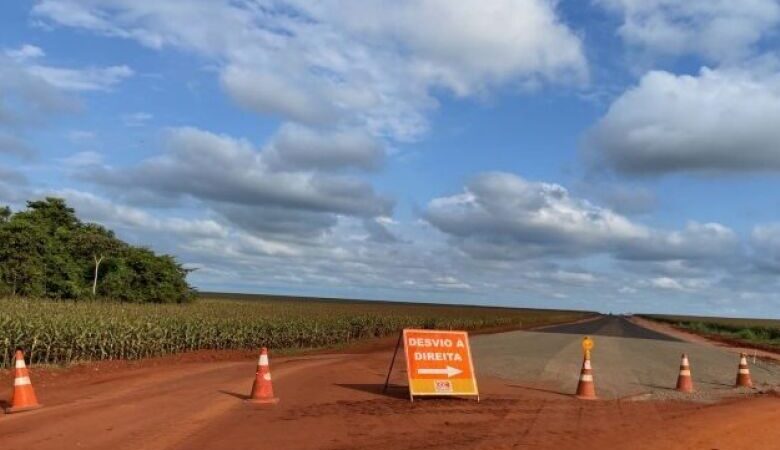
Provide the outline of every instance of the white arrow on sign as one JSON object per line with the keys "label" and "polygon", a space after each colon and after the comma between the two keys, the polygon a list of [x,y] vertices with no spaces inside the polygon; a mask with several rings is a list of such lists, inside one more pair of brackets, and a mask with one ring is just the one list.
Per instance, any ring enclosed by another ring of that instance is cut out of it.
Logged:
{"label": "white arrow on sign", "polygon": [[462,373],[462,370],[452,367],[448,365],[446,368],[420,368],[417,370],[418,374],[423,375],[447,375],[448,378]]}

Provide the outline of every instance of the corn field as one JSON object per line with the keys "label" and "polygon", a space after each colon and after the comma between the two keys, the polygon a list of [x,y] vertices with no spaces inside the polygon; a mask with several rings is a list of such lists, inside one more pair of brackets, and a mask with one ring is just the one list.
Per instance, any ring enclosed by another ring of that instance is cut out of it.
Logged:
{"label": "corn field", "polygon": [[576,319],[584,314],[577,312],[359,302],[300,300],[266,300],[242,301],[203,299],[194,304],[183,305],[133,304],[90,302],[61,302],[41,300],[0,299],[0,368],[10,368],[15,347],[23,348],[33,364],[67,364],[78,361],[145,358],[203,349],[255,349],[263,345],[277,350],[317,348],[346,344],[354,341],[393,334],[406,327],[473,330],[496,327],[527,327]]}

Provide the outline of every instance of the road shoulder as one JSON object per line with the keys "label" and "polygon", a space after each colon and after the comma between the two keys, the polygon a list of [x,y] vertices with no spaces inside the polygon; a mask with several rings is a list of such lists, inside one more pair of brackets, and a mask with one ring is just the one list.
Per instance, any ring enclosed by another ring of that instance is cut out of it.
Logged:
{"label": "road shoulder", "polygon": [[636,316],[633,316],[627,319],[636,325],[661,333],[668,335],[686,342],[715,346],[735,353],[746,353],[747,355],[779,362],[780,360],[780,353],[763,350],[745,346],[735,345],[703,336],[676,328],[669,324],[662,323]]}

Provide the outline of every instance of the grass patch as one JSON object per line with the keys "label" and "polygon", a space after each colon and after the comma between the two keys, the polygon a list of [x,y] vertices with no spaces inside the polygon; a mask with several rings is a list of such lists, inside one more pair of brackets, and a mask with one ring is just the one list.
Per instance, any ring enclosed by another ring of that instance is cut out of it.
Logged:
{"label": "grass patch", "polygon": [[686,316],[658,315],[643,315],[643,317],[653,320],[670,324],[676,327],[700,334],[747,344],[754,346],[776,350],[780,350],[780,320],[764,319],[721,318]]}

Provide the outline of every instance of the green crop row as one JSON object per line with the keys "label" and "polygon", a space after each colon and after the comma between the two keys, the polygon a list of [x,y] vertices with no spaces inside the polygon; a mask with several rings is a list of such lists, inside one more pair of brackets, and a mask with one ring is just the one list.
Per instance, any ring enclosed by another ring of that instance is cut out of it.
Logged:
{"label": "green crop row", "polygon": [[390,335],[406,327],[473,330],[498,327],[515,328],[534,326],[577,319],[585,314],[576,312],[358,302],[337,302],[305,300],[266,300],[258,301],[202,300],[194,304],[181,305],[133,304],[90,302],[63,302],[40,300],[0,299],[0,368],[10,368],[15,347],[24,348],[33,364],[66,364],[78,361],[145,358],[201,349],[253,349],[263,346],[275,349],[306,349],[348,344],[356,340]]}
{"label": "green crop row", "polygon": [[645,317],[658,321],[668,323],[679,328],[685,329],[698,334],[722,336],[726,338],[753,344],[759,344],[780,348],[780,321],[769,319],[753,319],[719,318],[684,316],[651,315]]}

